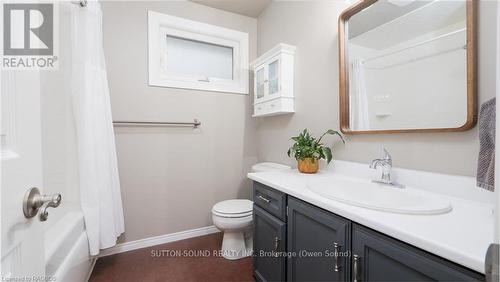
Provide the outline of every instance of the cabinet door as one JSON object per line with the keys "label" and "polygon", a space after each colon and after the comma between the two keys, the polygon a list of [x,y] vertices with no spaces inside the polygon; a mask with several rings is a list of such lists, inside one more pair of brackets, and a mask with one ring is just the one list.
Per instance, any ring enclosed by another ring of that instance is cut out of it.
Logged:
{"label": "cabinet door", "polygon": [[269,95],[278,94],[280,90],[280,61],[279,59],[275,59],[268,64],[268,93]]}
{"label": "cabinet door", "polygon": [[264,97],[265,96],[266,88],[266,70],[265,66],[262,66],[255,71],[255,95],[256,95],[255,99],[259,99]]}
{"label": "cabinet door", "polygon": [[352,249],[353,259],[353,279],[357,278],[357,281],[484,281],[484,276],[464,268],[438,257],[379,233],[356,224],[353,224],[353,230]]}
{"label": "cabinet door", "polygon": [[254,204],[254,246],[254,275],[257,281],[285,281],[286,257],[281,253],[285,251],[286,237],[286,224],[257,206]]}
{"label": "cabinet door", "polygon": [[289,196],[288,203],[288,217],[287,222],[288,226],[287,239],[288,243],[287,250],[288,254],[293,254],[288,257],[287,274],[287,280],[292,281],[350,281],[350,221],[340,217],[304,202]]}

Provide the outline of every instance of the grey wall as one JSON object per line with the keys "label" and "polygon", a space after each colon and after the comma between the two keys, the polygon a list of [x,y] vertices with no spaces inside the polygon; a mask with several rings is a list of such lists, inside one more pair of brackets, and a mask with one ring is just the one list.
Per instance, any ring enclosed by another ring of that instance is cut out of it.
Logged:
{"label": "grey wall", "polygon": [[[262,54],[279,42],[297,45],[295,61],[295,96],[296,114],[262,118],[257,121],[257,146],[259,161],[274,161],[296,165],[295,160],[289,159],[285,153],[290,143],[289,138],[304,128],[308,128],[318,135],[327,128],[339,129],[338,94],[338,56],[337,23],[338,17],[345,5],[345,1],[273,1],[258,18],[258,54]],[[477,127],[470,131],[455,133],[431,133],[348,136],[346,146],[339,143],[334,156],[339,159],[367,163],[379,155],[381,146],[385,146],[392,154],[395,166],[414,169],[470,176],[475,175],[478,148]],[[496,34],[496,1],[480,1],[479,14],[479,101],[482,102],[495,95],[495,62]]]}
{"label": "grey wall", "polygon": [[[129,241],[211,225],[210,210],[213,204],[224,199],[249,197],[251,192],[250,182],[245,177],[251,165],[257,161],[274,161],[295,165],[295,161],[286,157],[285,153],[290,143],[289,138],[306,127],[318,134],[328,128],[338,129],[338,73],[337,20],[345,1],[273,1],[257,20],[184,1],[156,2],[104,2],[104,44],[114,120],[147,120],[181,121],[199,118],[204,124],[196,131],[184,128],[116,128],[116,137],[125,216],[126,232],[121,241]],[[147,86],[147,9],[243,31],[250,33],[250,60],[281,42],[297,45],[295,75],[296,114],[291,115],[251,119],[252,95],[242,95],[153,87]],[[474,176],[478,149],[477,128],[460,133],[410,134],[348,136],[346,146],[339,144],[335,153],[338,159],[367,163],[378,155],[381,145],[386,146],[393,155],[395,166],[415,169]],[[495,95],[495,66],[496,10],[494,1],[481,1],[479,15],[479,96],[481,102]]]}
{"label": "grey wall", "polygon": [[147,11],[150,10],[238,30],[248,32],[250,37],[250,61],[256,57],[257,20],[185,1],[127,2],[103,2],[104,34],[104,44],[113,115],[114,120],[149,121],[189,121],[196,117],[203,123],[199,130],[184,128],[115,128],[125,219],[126,232],[120,241],[129,241],[211,225],[211,206],[221,200],[239,197],[248,198],[251,193],[251,187],[246,175],[257,156],[254,137],[255,126],[250,114],[252,95],[245,95],[153,87],[147,86]]}

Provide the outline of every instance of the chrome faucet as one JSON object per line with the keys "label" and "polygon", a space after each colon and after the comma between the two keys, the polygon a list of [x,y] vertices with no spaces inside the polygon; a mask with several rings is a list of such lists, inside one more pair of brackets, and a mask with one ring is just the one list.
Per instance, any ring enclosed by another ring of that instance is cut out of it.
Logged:
{"label": "chrome faucet", "polygon": [[374,159],[371,163],[369,167],[373,169],[377,169],[382,166],[382,172],[381,179],[379,180],[372,180],[372,182],[381,184],[388,185],[398,188],[404,188],[404,185],[402,185],[393,181],[392,180],[391,176],[392,164],[392,158],[388,151],[385,148],[383,149],[384,153],[384,157],[380,159]]}

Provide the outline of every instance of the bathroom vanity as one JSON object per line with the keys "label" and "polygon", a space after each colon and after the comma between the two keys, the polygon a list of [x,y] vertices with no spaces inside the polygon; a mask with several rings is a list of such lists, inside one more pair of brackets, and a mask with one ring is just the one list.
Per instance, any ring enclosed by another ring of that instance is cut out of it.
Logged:
{"label": "bathroom vanity", "polygon": [[[332,181],[341,176],[335,171],[322,172],[317,175],[303,175],[292,169],[274,172],[252,173],[248,175],[254,182],[254,277],[260,281],[399,281],[483,281],[484,256],[489,240],[492,240],[492,217],[486,210],[471,209],[478,203],[462,201],[458,198],[442,196],[453,205],[453,210],[439,211],[435,214],[408,214],[383,211],[360,207],[329,199],[312,191],[310,183],[321,181]],[[472,226],[465,227],[463,223],[473,219]],[[469,217],[464,217],[468,208],[470,212]],[[475,233],[468,229],[478,227]]]}

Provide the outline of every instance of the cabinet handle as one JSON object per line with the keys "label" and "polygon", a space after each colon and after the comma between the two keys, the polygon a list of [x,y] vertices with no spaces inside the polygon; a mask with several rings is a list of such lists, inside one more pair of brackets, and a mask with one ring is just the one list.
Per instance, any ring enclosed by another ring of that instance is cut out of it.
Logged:
{"label": "cabinet handle", "polygon": [[276,253],[275,256],[278,257],[278,252],[280,243],[280,239],[277,237],[275,237],[274,240],[274,252]]}
{"label": "cabinet handle", "polygon": [[270,200],[260,195],[259,194],[258,198],[266,202],[266,203],[270,203]]}
{"label": "cabinet handle", "polygon": [[357,255],[353,255],[353,282],[359,282],[361,281],[360,276],[360,257]]}
{"label": "cabinet handle", "polygon": [[334,252],[335,258],[334,271],[336,272],[340,272],[341,268],[339,256],[341,249],[340,245],[336,242],[334,242]]}

